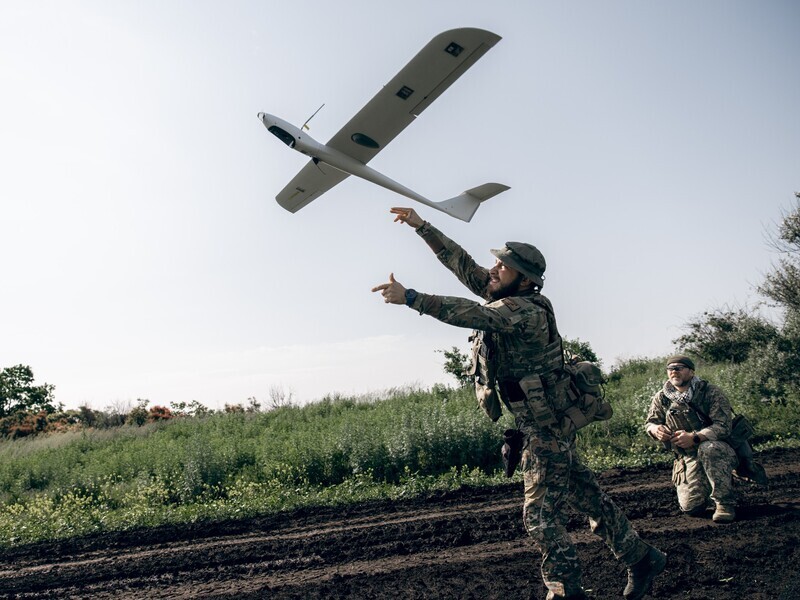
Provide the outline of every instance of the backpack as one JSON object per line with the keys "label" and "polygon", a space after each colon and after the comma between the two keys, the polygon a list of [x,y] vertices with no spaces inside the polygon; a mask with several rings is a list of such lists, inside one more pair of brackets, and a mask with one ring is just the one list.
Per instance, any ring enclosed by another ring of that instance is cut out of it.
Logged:
{"label": "backpack", "polygon": [[[580,357],[570,355],[564,351],[562,340],[558,331],[552,306],[546,298],[537,294],[530,299],[546,311],[548,318],[548,325],[550,332],[550,346],[558,343],[564,372],[569,375],[567,394],[556,394],[566,401],[566,405],[554,405],[556,419],[564,436],[568,437],[576,431],[595,421],[602,421],[610,419],[613,413],[612,406],[604,398],[603,385],[606,381],[600,368],[592,362],[579,360]],[[555,386],[560,390],[562,384],[560,380]]]}
{"label": "backpack", "polygon": [[[735,451],[739,462],[733,473],[738,478],[764,486],[768,485],[768,479],[764,467],[758,462],[754,460],[753,449],[748,439],[756,432],[751,422],[743,415],[734,415],[730,436],[725,440]],[[706,427],[712,424],[711,418],[692,401],[689,405]],[[708,382],[702,379],[698,392],[698,398],[704,395]]]}
{"label": "backpack", "polygon": [[567,393],[570,404],[557,412],[560,417],[560,428],[566,437],[595,421],[604,421],[612,418],[613,412],[611,404],[605,400],[603,385],[606,381],[599,367],[590,361],[567,362],[564,367],[565,372],[569,374],[569,386]]}

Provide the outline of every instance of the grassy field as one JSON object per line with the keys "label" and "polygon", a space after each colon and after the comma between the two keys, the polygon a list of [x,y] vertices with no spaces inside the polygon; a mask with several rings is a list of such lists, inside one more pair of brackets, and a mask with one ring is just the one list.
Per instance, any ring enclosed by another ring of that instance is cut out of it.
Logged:
{"label": "grassy field", "polygon": [[[330,397],[303,407],[285,407],[262,413],[211,414],[203,417],[174,419],[150,425],[87,430],[0,442],[0,547],[109,531],[214,519],[244,518],[303,506],[355,502],[379,498],[394,499],[467,485],[487,485],[503,481],[500,459],[501,432],[512,424],[507,414],[494,424],[479,410],[471,390],[436,386],[430,390],[410,389],[392,390],[375,397],[352,398]],[[670,461],[672,457],[644,435],[642,426],[651,396],[664,381],[663,360],[632,360],[613,372],[606,390],[615,412],[612,420],[594,424],[580,432],[579,450],[596,471],[615,466],[637,466]],[[769,402],[753,396],[741,366],[711,365],[698,369],[701,375],[725,389],[736,411],[749,415],[756,425],[755,448],[800,445],[800,404],[791,401]]]}

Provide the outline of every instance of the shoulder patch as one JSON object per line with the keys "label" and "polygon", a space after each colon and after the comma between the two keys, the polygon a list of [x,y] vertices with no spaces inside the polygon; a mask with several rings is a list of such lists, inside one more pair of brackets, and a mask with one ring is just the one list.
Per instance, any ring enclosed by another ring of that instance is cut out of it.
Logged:
{"label": "shoulder patch", "polygon": [[520,309],[521,307],[518,301],[510,297],[505,297],[501,301],[510,311],[514,312]]}

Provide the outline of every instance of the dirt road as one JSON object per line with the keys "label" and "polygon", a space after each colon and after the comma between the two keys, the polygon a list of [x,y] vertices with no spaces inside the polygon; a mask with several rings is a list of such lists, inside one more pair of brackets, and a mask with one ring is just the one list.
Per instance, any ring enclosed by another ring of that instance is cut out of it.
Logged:
{"label": "dirt road", "polygon": [[[521,521],[521,483],[484,490],[466,490],[423,500],[363,504],[343,509],[304,510],[278,517],[215,525],[169,528],[21,548],[0,554],[0,598],[181,598],[360,599],[412,598],[537,599],[545,596],[538,569],[539,557],[526,537]],[[667,572],[655,581],[654,598],[693,600],[798,599],[800,591],[800,450],[777,451],[761,455],[771,480],[769,489],[740,486],[740,519],[729,526],[679,515],[667,468],[609,471],[600,476],[601,484],[625,510],[643,537],[668,553]],[[620,598],[626,574],[602,543],[591,535],[584,517],[572,516],[569,526],[576,540],[590,599]]]}

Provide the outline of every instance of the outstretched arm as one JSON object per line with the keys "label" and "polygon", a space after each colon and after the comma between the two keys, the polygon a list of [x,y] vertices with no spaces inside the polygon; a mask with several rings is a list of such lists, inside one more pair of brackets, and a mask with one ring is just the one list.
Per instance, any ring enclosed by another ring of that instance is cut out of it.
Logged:
{"label": "outstretched arm", "polygon": [[[371,292],[380,292],[386,304],[406,305],[422,314],[431,316],[442,322],[455,326],[486,331],[512,333],[520,329],[535,332],[547,327],[547,318],[545,312],[531,303],[520,303],[510,299],[504,299],[486,305],[464,298],[426,294],[407,289],[395,279],[391,272],[388,282],[372,288]],[[513,308],[505,308],[508,303]]]}
{"label": "outstretched arm", "polygon": [[488,270],[478,265],[470,255],[460,246],[418,215],[414,209],[403,207],[393,207],[390,212],[395,215],[395,222],[405,223],[414,228],[416,232],[428,245],[443,265],[456,275],[459,280],[475,294],[485,299],[490,299],[486,291],[489,280]]}

